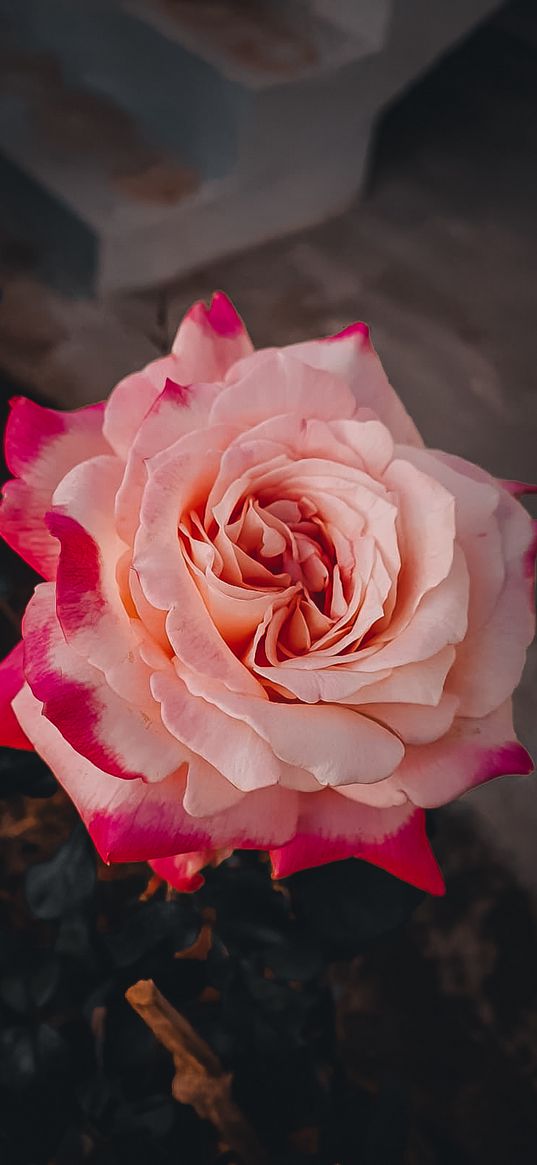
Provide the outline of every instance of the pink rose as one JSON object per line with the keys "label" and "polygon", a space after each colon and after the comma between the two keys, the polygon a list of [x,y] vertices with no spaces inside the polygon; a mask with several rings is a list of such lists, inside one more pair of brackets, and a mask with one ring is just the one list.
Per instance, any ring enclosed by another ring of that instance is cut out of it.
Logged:
{"label": "pink rose", "polygon": [[534,625],[531,599],[535,537],[531,520],[515,497],[525,487],[500,482],[465,460],[427,449],[387,380],[362,323],[324,340],[256,352],[231,303],[219,292],[208,307],[196,303],[180,327],[170,355],[121,381],[106,404],[64,414],[16,399],[6,433],[6,457],[14,478],[5,488],[0,524],[3,537],[44,576],[24,615],[23,642],[1,667],[6,745],[35,746],[71,796],[105,861],[147,860],[178,887],[197,885],[201,866],[236,847],[269,849],[275,876],[350,856],[364,858],[425,889],[441,893],[443,882],[426,838],[423,812],[498,774],[531,771],[530,759],[513,734],[510,696],[520,677]]}

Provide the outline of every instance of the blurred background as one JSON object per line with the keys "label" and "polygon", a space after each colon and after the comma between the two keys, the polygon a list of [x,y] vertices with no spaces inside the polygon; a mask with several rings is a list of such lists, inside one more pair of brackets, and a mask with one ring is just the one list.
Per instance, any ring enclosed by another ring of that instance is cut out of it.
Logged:
{"label": "blurred background", "polygon": [[[167,350],[185,308],[220,286],[233,298],[257,345],[280,344],[336,331],[358,317],[366,320],[390,377],[429,444],[473,459],[498,476],[537,480],[537,401],[537,5],[531,0],[502,5],[495,0],[46,0],[0,0],[0,381],[3,412],[10,395],[22,392],[67,408],[102,399],[121,376]],[[499,779],[438,816],[436,846],[448,876],[448,899],[426,904],[400,944],[357,964],[342,977],[342,1041],[360,1080],[388,1061],[410,1080],[418,1115],[413,1162],[532,1163],[537,1159],[537,932],[537,784],[534,778]],[[3,651],[11,646],[32,579],[3,548],[0,623]],[[532,650],[515,709],[521,740],[537,758],[537,651]]]}

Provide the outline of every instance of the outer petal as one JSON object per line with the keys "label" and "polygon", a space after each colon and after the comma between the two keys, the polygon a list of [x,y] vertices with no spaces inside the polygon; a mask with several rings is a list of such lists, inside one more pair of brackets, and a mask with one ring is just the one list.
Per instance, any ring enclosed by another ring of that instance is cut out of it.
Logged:
{"label": "outer petal", "polygon": [[208,308],[203,301],[196,302],[187,313],[179,328],[172,349],[185,369],[186,378],[182,383],[220,381],[235,362],[253,353],[253,345],[241,319],[228,297],[222,291],[216,291]]}
{"label": "outer petal", "polygon": [[22,730],[12,708],[12,701],[24,684],[23,663],[23,646],[22,641],[0,662],[0,745],[18,749],[33,750],[33,745]]}
{"label": "outer petal", "polygon": [[168,355],[151,362],[143,369],[130,374],[117,384],[106,403],[104,421],[104,433],[114,451],[126,462],[137,433],[145,416],[161,393],[168,379],[181,383],[185,383],[181,376],[182,369],[178,360],[174,355]]}
{"label": "outer petal", "polygon": [[381,809],[352,802],[332,790],[326,790],[319,795],[301,794],[298,830],[294,838],[284,846],[271,851],[273,874],[276,878],[286,877],[299,870],[351,857],[361,858],[418,887],[434,894],[442,894],[445,890],[443,880],[427,838],[424,812],[408,805]]}
{"label": "outer petal", "polygon": [[516,739],[512,722],[511,701],[507,702],[483,719],[457,717],[448,733],[436,742],[417,746],[408,746],[402,763],[386,784],[403,791],[414,804],[427,808],[433,808],[451,801],[472,787],[498,776],[517,773],[526,775],[533,770],[533,762],[528,753]]}
{"label": "outer petal", "polygon": [[167,448],[192,430],[205,427],[211,405],[220,389],[218,384],[198,384],[184,387],[168,379],[163,390],[151,406],[139,429],[129,453],[125,474],[116,498],[116,515],[118,532],[125,541],[132,543],[139,521],[139,514],[143,491],[147,478],[145,463],[147,459]]}
{"label": "outer petal", "polygon": [[533,484],[511,479],[500,479],[500,483],[507,492],[516,497],[529,493],[530,494],[537,493],[537,484]]}
{"label": "outer petal", "polygon": [[138,430],[146,414],[164,388],[167,378],[182,386],[203,382],[221,381],[232,364],[252,352],[252,344],[237,313],[225,295],[217,291],[208,309],[201,302],[194,305],[187,314],[179,329],[170,355],[151,362],[146,368],[123,379],[114,389],[106,406],[104,429],[110,444],[126,460]]}
{"label": "outer petal", "polygon": [[203,867],[210,865],[217,865],[230,856],[233,850],[228,848],[223,850],[205,850],[187,854],[178,854],[172,857],[156,859],[149,863],[155,873],[176,889],[182,892],[193,892],[203,885],[204,879],[200,872]]}
{"label": "outer petal", "polygon": [[461,713],[472,717],[485,716],[509,697],[518,683],[524,665],[526,650],[533,637],[535,626],[534,570],[537,547],[537,526],[516,498],[518,490],[508,491],[485,471],[461,458],[440,452],[411,450],[407,453],[416,464],[434,474],[456,497],[457,537],[462,546],[469,566],[470,582],[470,603],[468,632],[458,648],[455,664],[449,678],[449,686],[461,699]]}
{"label": "outer petal", "polygon": [[24,619],[25,675],[36,698],[43,702],[43,713],[80,754],[104,770],[117,776],[132,779],[142,777],[150,781],[160,781],[188,759],[188,754],[164,728],[157,704],[153,702],[144,708],[122,699],[108,685],[102,671],[86,662],[66,642],[55,614],[55,595],[53,584],[40,584],[29,604]]}
{"label": "outer petal", "polygon": [[256,791],[226,812],[202,819],[190,818],[181,805],[186,777],[179,771],[159,783],[149,784],[139,780],[121,781],[101,770],[74,751],[52,724],[41,715],[41,706],[26,685],[16,698],[16,715],[36,747],[72,799],[86,825],[101,856],[106,861],[140,861],[196,851],[220,849],[228,847],[259,848],[282,844],[296,831],[298,796],[294,791],[280,788]]}
{"label": "outer petal", "polygon": [[423,445],[421,437],[399,398],[389,383],[380,361],[370,339],[369,328],[364,323],[355,323],[337,334],[322,340],[301,342],[284,349],[312,366],[334,373],[349,385],[360,408],[371,409],[387,426],[395,440],[410,445]]}
{"label": "outer petal", "polygon": [[483,624],[480,619],[478,610],[470,623],[467,636],[457,649],[457,656],[449,681],[450,688],[461,697],[461,712],[470,716],[485,716],[509,697],[519,682],[524,666],[527,648],[533,639],[535,627],[534,590],[534,567],[537,542],[535,524],[520,504],[503,490],[497,513],[505,567],[505,579],[494,609]]}
{"label": "outer petal", "polygon": [[243,430],[252,428],[267,419],[280,415],[294,414],[306,419],[339,420],[352,417],[356,411],[356,403],[347,385],[329,370],[315,369],[298,359],[286,349],[268,349],[259,352],[232,368],[227,378],[227,385],[216,399],[211,411],[211,423],[236,424]]}
{"label": "outer petal", "polygon": [[[56,611],[67,641],[81,656],[84,661],[102,670],[110,686],[123,698],[142,707],[150,717],[152,712],[146,669],[140,662],[137,649],[146,634],[139,620],[130,618],[122,600],[118,584],[118,568],[128,547],[117,537],[113,519],[113,499],[121,472],[117,458],[102,456],[78,465],[63,480],[54,495],[54,509],[47,517],[49,527],[60,542],[61,550],[56,582]],[[130,597],[128,590],[125,596],[128,603]]]}
{"label": "outer petal", "polygon": [[6,430],[5,442],[6,462],[15,479],[6,484],[0,512],[0,532],[10,546],[36,570],[46,578],[54,578],[59,547],[45,525],[44,516],[50,505],[54,490],[63,477],[73,466],[86,459],[110,451],[102,432],[104,405],[98,404],[68,413],[44,408],[25,398],[14,398]]}

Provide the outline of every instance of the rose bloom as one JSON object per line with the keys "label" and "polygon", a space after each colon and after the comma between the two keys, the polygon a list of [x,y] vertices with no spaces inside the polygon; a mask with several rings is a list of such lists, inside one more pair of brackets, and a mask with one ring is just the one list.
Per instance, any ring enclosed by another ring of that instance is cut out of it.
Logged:
{"label": "rose bloom", "polygon": [[120,382],[106,403],[62,413],[16,398],[6,430],[6,458],[13,478],[4,489],[0,529],[7,542],[43,576],[23,618],[23,641],[1,665],[3,744],[37,749],[72,798],[105,862],[149,860],[155,871],[178,888],[195,888],[201,867],[239,848],[269,850],[275,877],[349,856],[365,859],[426,890],[440,893],[444,886],[425,832],[425,813],[497,774],[530,772],[532,762],[514,735],[510,697],[519,679],[533,631],[532,584],[535,538],[531,520],[516,498],[524,486],[500,481],[463,459],[427,448],[388,381],[362,323],[327,339],[256,351],[231,303],[219,292],[208,308],[197,302],[179,327],[171,353]]}

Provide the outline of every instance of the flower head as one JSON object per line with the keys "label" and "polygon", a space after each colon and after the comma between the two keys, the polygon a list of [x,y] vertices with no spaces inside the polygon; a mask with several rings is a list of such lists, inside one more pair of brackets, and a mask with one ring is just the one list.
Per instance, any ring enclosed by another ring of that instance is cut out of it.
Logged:
{"label": "flower head", "polygon": [[256,352],[232,304],[219,292],[208,307],[197,303],[181,323],[171,354],[120,382],[105,404],[64,414],[15,400],[6,436],[6,456],[14,478],[4,490],[0,530],[7,541],[44,576],[23,618],[23,646],[3,664],[5,743],[34,745],[72,797],[104,860],[150,860],[179,886],[198,883],[200,865],[233,847],[269,849],[276,877],[346,856],[362,857],[433,893],[443,885],[424,830],[424,809],[450,801],[471,786],[504,772],[528,772],[532,764],[513,732],[510,702],[534,628],[530,596],[535,544],[533,524],[511,488],[466,461],[427,448],[388,382],[362,323],[328,339]]}

